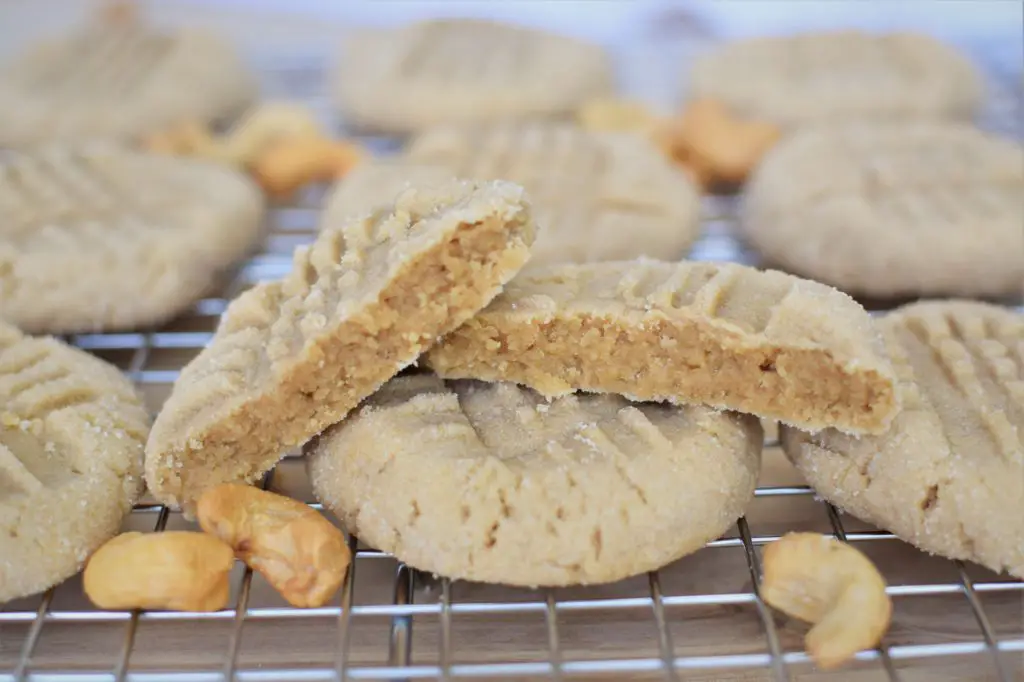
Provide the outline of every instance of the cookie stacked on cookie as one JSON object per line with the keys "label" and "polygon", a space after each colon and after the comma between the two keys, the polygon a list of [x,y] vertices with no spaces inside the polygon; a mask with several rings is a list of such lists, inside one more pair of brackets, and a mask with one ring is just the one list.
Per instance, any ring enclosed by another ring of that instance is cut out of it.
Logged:
{"label": "cookie stacked on cookie", "polygon": [[[831,426],[853,434],[884,433],[899,408],[895,377],[870,318],[852,299],[822,284],[734,265],[637,261],[552,266],[522,272],[539,227],[522,187],[505,182],[425,182],[346,219],[332,200],[317,242],[296,254],[294,272],[284,280],[259,285],[231,303],[211,344],[183,371],[150,436],[146,454],[146,479],[157,498],[191,513],[201,492],[223,481],[254,481],[290,449],[311,442],[310,471],[316,494],[361,538],[418,568],[455,577],[520,585],[561,585],[606,582],[660,567],[718,537],[745,511],[758,477],[763,436],[759,415],[814,430]],[[419,359],[436,373],[399,373]]]}

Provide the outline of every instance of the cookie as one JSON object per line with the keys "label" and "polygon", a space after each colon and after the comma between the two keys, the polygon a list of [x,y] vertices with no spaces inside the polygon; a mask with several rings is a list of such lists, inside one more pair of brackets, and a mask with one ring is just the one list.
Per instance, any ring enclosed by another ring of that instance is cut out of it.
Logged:
{"label": "cookie", "polygon": [[1024,276],[1024,152],[1018,144],[989,135],[965,124],[919,122],[887,124],[857,124],[797,132],[774,148],[755,173],[744,200],[742,227],[745,238],[760,252],[768,264],[836,286],[851,293],[878,298],[945,295],[994,296],[1016,293]]}
{"label": "cookie", "polygon": [[524,27],[477,19],[442,19],[419,22],[399,28],[362,29],[351,34],[342,46],[342,56],[335,78],[335,99],[346,124],[356,128],[394,134],[410,133],[439,125],[458,125],[535,117],[570,116],[582,101],[611,91],[614,80],[610,60],[600,47],[562,36]]}
{"label": "cookie", "polygon": [[412,362],[439,337],[481,310],[527,261],[535,227],[522,188],[509,183],[452,182],[429,189],[410,188],[398,196],[389,210],[335,224],[322,230],[313,246],[296,249],[293,272],[286,279],[257,285],[230,303],[210,344],[184,368],[152,430],[146,452],[146,478],[150,491],[160,500],[189,512],[204,489],[228,481],[254,481],[285,454],[343,417],[390,378]]}
{"label": "cookie", "polygon": [[232,46],[217,36],[191,30],[164,32],[127,21],[104,25],[91,25],[74,33],[38,43],[0,71],[0,147],[24,147],[56,141],[74,141],[89,138],[135,139],[184,121],[213,122],[238,114],[258,96],[257,84]]}
{"label": "cookie", "polygon": [[398,189],[411,179],[455,177],[478,179],[504,179],[523,184],[533,201],[538,224],[543,228],[533,249],[529,267],[554,262],[585,262],[632,258],[643,255],[668,259],[683,257],[699,232],[700,195],[682,171],[675,168],[650,142],[631,134],[592,133],[568,124],[533,122],[458,129],[434,129],[415,138],[401,159],[358,170],[342,181],[331,204],[342,213],[364,208],[368,201]]}
{"label": "cookie", "polygon": [[552,397],[578,390],[620,394],[634,399],[705,405],[748,413],[815,430],[833,426],[850,433],[884,432],[898,409],[894,375],[870,316],[852,299],[824,285],[780,273],[724,263],[641,261],[557,266],[521,275],[487,308],[427,353],[426,364],[442,377],[517,382]]}
{"label": "cookie", "polygon": [[689,98],[717,100],[741,117],[790,127],[816,123],[832,123],[848,119],[914,119],[971,118],[984,98],[981,78],[969,60],[952,48],[928,36],[910,33],[870,34],[853,30],[746,39],[726,44],[696,60],[685,84]]}
{"label": "cookie", "polygon": [[245,254],[260,237],[263,199],[257,187],[241,174],[206,163],[138,152],[103,142],[48,146],[29,152],[0,156],[0,316],[27,332],[67,333],[85,331],[140,328],[168,321],[205,293],[224,270]]}
{"label": "cookie", "polygon": [[991,569],[1024,578],[1024,516],[1020,513],[1024,496],[1024,315],[979,302],[936,301],[908,305],[884,316],[878,323],[895,366],[904,408],[884,435],[856,439],[828,430],[812,436],[790,428],[783,428],[780,437],[786,453],[817,493],[854,516],[888,530],[925,551],[951,558],[975,561]]}
{"label": "cookie", "polygon": [[326,431],[312,449],[308,465],[315,493],[362,542],[378,548],[419,569],[453,578],[526,586],[607,583],[658,568],[699,549],[728,529],[751,500],[759,470],[763,433],[753,417],[702,408],[636,403],[611,395],[566,396],[549,402],[530,390],[506,383],[445,382],[430,374],[394,378],[346,420]]}
{"label": "cookie", "polygon": [[42,591],[77,573],[91,552],[116,533],[142,490],[142,452],[149,425],[148,415],[132,386],[117,370],[98,359],[50,338],[27,337],[10,325],[0,322],[0,603]]}

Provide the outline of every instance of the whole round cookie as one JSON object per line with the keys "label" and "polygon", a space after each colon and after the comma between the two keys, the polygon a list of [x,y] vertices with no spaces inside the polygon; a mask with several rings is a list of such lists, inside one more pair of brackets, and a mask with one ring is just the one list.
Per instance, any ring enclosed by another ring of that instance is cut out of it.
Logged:
{"label": "whole round cookie", "polygon": [[133,139],[185,121],[209,123],[237,114],[257,98],[258,90],[254,76],[246,69],[237,53],[224,39],[196,31],[163,32],[134,23],[120,23],[108,25],[91,25],[76,32],[36,44],[0,70],[0,147],[23,147],[57,141],[74,141],[89,138]]}
{"label": "whole round cookie", "polygon": [[220,274],[246,253],[260,237],[264,201],[257,187],[242,174],[201,161],[136,152],[113,144],[91,143],[65,146],[57,145],[0,157],[0,316],[29,333],[54,333],[137,328],[167,321],[205,293]]}
{"label": "whole round cookie", "polygon": [[1024,517],[1021,513],[1024,496],[1024,315],[992,305],[963,301],[939,301],[907,305],[878,320],[899,378],[904,408],[885,435],[854,438],[829,429],[814,436],[783,426],[780,439],[788,456],[819,494],[851,514],[890,531],[923,550],[951,558],[972,560],[998,572],[1005,571],[1024,578]]}
{"label": "whole round cookie", "polygon": [[340,419],[402,369],[413,363],[428,347],[485,307],[526,262],[536,229],[523,188],[506,182],[480,183],[450,181],[436,186],[407,188],[385,209],[325,225],[312,245],[296,249],[292,273],[280,280],[260,283],[231,301],[211,342],[182,371],[154,425],[146,449],[146,480],[152,495],[191,514],[198,497],[208,488],[223,482],[254,481],[288,453]]}
{"label": "whole round cookie", "polygon": [[746,238],[761,254],[767,263],[855,294],[881,298],[911,296],[998,296],[1017,293],[1024,275],[1024,153],[1019,144],[987,134],[965,124],[919,122],[892,124],[851,124],[839,127],[806,129],[783,140],[762,162],[748,187],[744,202],[742,228]]}
{"label": "whole round cookie", "polygon": [[390,133],[408,133],[439,125],[455,125],[542,116],[568,116],[586,99],[612,90],[614,80],[610,60],[599,46],[530,28],[477,19],[440,19],[414,23],[400,28],[361,29],[352,33],[344,42],[335,80],[335,98],[345,122],[357,128]]}
{"label": "whole round cookie", "polygon": [[983,95],[982,81],[971,63],[953,48],[925,35],[909,33],[873,34],[854,31],[836,31],[749,39],[728,43],[697,60],[688,76],[688,94],[691,99],[712,99],[724,104],[739,116],[789,126],[867,118],[880,119],[970,118],[979,106]]}
{"label": "whole round cookie", "polygon": [[0,321],[0,603],[44,590],[75,574],[94,550],[119,531],[123,520],[142,491],[142,455],[150,420],[131,384],[119,371],[94,357],[49,338],[33,338]]}
{"label": "whole round cookie", "polygon": [[434,176],[438,178],[505,179],[522,184],[528,190],[540,228],[528,267],[559,262],[585,262],[632,259],[643,255],[672,261],[684,257],[699,232],[700,196],[691,181],[646,140],[627,134],[589,132],[566,123],[532,122],[462,128],[436,128],[412,139],[404,155],[398,159],[363,165],[339,182],[329,205],[341,213],[357,212],[382,194],[393,192],[412,179]]}
{"label": "whole round cookie", "polygon": [[344,421],[325,432],[312,450],[309,467],[315,493],[362,541],[389,553],[416,568],[453,578],[527,586],[606,583],[658,568],[700,548],[726,530],[743,512],[753,495],[760,464],[763,431],[755,418],[706,408],[630,402],[616,395],[565,396],[548,402],[530,390],[509,383],[445,382],[430,373],[394,378]]}

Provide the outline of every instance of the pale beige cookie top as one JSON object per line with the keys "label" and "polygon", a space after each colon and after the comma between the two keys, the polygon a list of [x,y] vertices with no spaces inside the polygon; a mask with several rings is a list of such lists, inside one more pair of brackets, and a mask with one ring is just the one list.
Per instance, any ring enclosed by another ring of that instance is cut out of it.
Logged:
{"label": "pale beige cookie top", "polygon": [[0,147],[25,147],[45,142],[102,138],[133,139],[188,120],[208,123],[236,114],[255,99],[258,93],[256,81],[232,46],[219,37],[194,30],[162,31],[133,23],[110,25],[92,25],[63,36],[39,42],[0,71]]}
{"label": "pale beige cookie top", "polygon": [[633,258],[642,255],[671,259],[683,257],[699,232],[700,195],[689,180],[646,140],[628,134],[594,133],[563,123],[533,122],[458,129],[438,128],[416,137],[399,160],[378,161],[358,168],[339,182],[330,205],[343,214],[364,209],[366,204],[397,190],[411,179],[445,179],[453,176],[476,179],[505,179],[520,183],[530,192],[539,226],[543,228],[533,249],[530,267],[553,262],[585,262]]}
{"label": "pale beige cookie top", "polygon": [[28,331],[58,333],[117,328],[136,328],[162,322],[174,316],[207,290],[221,271],[243,256],[260,237],[263,202],[259,189],[242,174],[204,162],[142,153],[111,144],[52,145],[23,153],[10,152],[0,159],[0,316]]}
{"label": "pale beige cookie top", "polygon": [[965,124],[918,122],[893,124],[868,123],[805,130],[785,139],[768,154],[747,188],[742,224],[746,238],[772,264],[852,292],[878,297],[946,295],[998,296],[1017,292],[1024,273],[1024,149],[1013,141],[992,136]]}
{"label": "pale beige cookie top", "polygon": [[760,465],[762,431],[756,418],[704,408],[632,403],[618,396],[571,395],[548,402],[530,390],[504,383],[444,382],[430,374],[394,378],[352,415],[320,436],[308,462],[315,493],[361,541],[390,553],[414,567],[453,578],[529,586],[604,583],[656,569],[698,549],[727,530],[743,512],[753,493]]}
{"label": "pale beige cookie top", "polygon": [[900,380],[904,408],[885,435],[855,439],[828,430],[813,437],[787,427],[780,435],[788,456],[819,494],[855,516],[887,529],[924,550],[948,557],[975,561],[997,571],[1024,577],[1024,380],[1024,315],[992,305],[963,301],[938,301],[908,305],[887,315],[879,322]]}
{"label": "pale beige cookie top", "polygon": [[521,382],[547,395],[562,395],[575,390],[617,393],[639,399],[704,404],[751,413],[816,430],[832,426],[855,433],[884,431],[897,411],[893,372],[869,314],[849,297],[825,285],[773,271],[761,271],[737,264],[693,262],[670,263],[640,259],[636,261],[553,266],[519,275],[492,304],[429,351],[424,361],[442,377]]}
{"label": "pale beige cookie top", "polygon": [[87,354],[50,338],[29,338],[10,325],[0,322],[0,603],[45,590],[77,572],[91,552],[116,533],[142,489],[142,453],[149,426],[148,415],[132,386],[116,369]]}
{"label": "pale beige cookie top", "polygon": [[787,126],[814,123],[830,123],[845,119],[871,119],[971,118],[983,98],[982,80],[969,60],[952,47],[926,35],[907,33],[873,34],[854,31],[829,31],[781,37],[759,37],[728,43],[698,59],[687,76],[688,97],[713,99],[724,103],[738,115]]}
{"label": "pale beige cookie top", "polygon": [[464,124],[533,117],[570,115],[585,99],[611,91],[614,79],[609,58],[600,46],[534,29],[479,19],[436,19],[396,28],[359,29],[345,38],[334,86],[336,101],[345,123],[359,128],[391,133],[408,133],[443,124]]}
{"label": "pale beige cookie top", "polygon": [[389,210],[347,220],[323,230],[311,247],[296,250],[293,272],[284,280],[256,285],[230,304],[211,343],[183,370],[155,424],[147,446],[146,475],[149,488],[159,500],[187,509],[206,487],[228,481],[252,481],[273,466],[288,449],[299,445],[337,421],[446,333],[483,308],[527,261],[535,227],[522,188],[510,183],[453,182],[430,188],[408,188],[394,200]]}

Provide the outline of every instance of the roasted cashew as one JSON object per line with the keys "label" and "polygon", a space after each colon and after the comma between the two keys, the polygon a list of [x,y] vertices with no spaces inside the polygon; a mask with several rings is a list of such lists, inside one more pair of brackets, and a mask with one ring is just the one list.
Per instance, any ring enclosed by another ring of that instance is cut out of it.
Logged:
{"label": "roasted cashew", "polygon": [[242,484],[227,483],[206,490],[197,502],[197,518],[203,530],[221,539],[234,549],[236,556],[262,575],[291,605],[299,607],[318,607],[328,602],[340,586],[351,560],[351,554],[343,534],[321,514],[303,503],[287,497]]}
{"label": "roasted cashew", "polygon": [[229,598],[229,575],[235,560],[231,548],[216,538],[202,533],[183,531],[167,531],[159,533],[126,532],[113,538],[98,549],[89,559],[83,574],[84,592],[95,605],[104,609],[130,609],[135,608],[189,611],[216,611],[225,607]]}
{"label": "roasted cashew", "polygon": [[767,603],[789,615],[814,624],[804,639],[806,650],[819,668],[825,670],[835,668],[861,650],[876,646],[888,627],[892,610],[884,579],[868,558],[852,546],[830,537],[813,533],[789,533],[764,550],[761,595]]}

